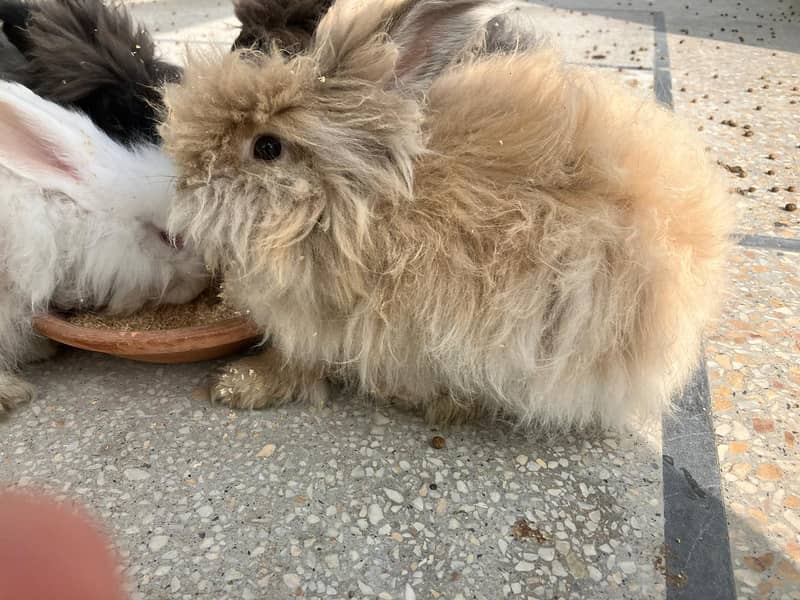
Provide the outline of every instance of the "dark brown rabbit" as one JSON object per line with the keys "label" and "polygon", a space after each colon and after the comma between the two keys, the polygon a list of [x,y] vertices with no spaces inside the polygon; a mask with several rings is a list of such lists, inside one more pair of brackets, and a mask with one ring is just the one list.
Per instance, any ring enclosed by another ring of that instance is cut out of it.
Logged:
{"label": "dark brown rabbit", "polygon": [[122,5],[107,6],[102,0],[1,0],[0,5],[0,18],[3,22],[3,31],[9,42],[17,48],[25,60],[9,70],[5,78],[21,83],[46,99],[61,105],[78,108],[94,121],[96,125],[115,140],[128,144],[143,141],[157,141],[157,113],[162,102],[160,88],[166,81],[175,81],[180,78],[180,68],[158,59],[156,47],[147,30],[133,21]]}
{"label": "dark brown rabbit", "polygon": [[257,49],[268,52],[273,44],[287,52],[298,52],[307,47],[317,24],[331,5],[334,0],[234,0],[234,12],[241,25],[241,29],[233,45],[233,49]]}

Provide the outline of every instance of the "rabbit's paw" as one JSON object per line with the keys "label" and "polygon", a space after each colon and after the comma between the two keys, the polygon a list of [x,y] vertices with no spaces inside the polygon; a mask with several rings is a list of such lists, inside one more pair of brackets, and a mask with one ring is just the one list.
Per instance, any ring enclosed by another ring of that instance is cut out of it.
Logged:
{"label": "rabbit's paw", "polygon": [[251,365],[244,359],[225,366],[210,389],[210,394],[212,402],[218,402],[234,408],[261,408],[271,405],[283,404],[284,398],[276,398],[274,394],[270,394],[275,386],[268,379],[269,375],[263,372],[256,366]]}
{"label": "rabbit's paw", "polygon": [[51,340],[38,337],[33,339],[26,351],[24,357],[24,362],[31,363],[43,361],[51,358],[58,352],[59,346]]}
{"label": "rabbit's paw", "polygon": [[446,394],[443,394],[425,403],[423,408],[425,419],[428,424],[444,428],[471,423],[479,420],[488,413],[481,405],[473,401],[465,401],[457,400]]}
{"label": "rabbit's paw", "polygon": [[12,409],[20,404],[33,400],[36,394],[35,389],[33,385],[10,373],[0,373],[0,414]]}
{"label": "rabbit's paw", "polygon": [[248,357],[227,365],[219,375],[211,389],[211,400],[235,408],[256,409],[282,405],[294,400],[307,400],[316,405],[323,405],[327,397],[327,385],[320,372],[312,373],[288,364],[281,359],[277,351],[271,349],[258,356]]}

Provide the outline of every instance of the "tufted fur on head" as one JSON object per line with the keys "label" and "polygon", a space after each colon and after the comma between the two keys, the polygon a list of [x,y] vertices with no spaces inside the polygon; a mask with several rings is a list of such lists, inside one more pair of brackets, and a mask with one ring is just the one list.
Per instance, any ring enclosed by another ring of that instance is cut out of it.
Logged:
{"label": "tufted fur on head", "polygon": [[139,141],[157,141],[156,113],[161,101],[159,87],[165,82],[180,79],[180,69],[157,58],[155,45],[146,29],[134,23],[122,5],[107,6],[100,0],[1,0],[0,15],[6,36],[22,53],[27,60],[12,71],[11,78],[25,85],[42,97],[62,105],[76,107],[86,114],[105,132],[118,141],[129,144]]}
{"label": "tufted fur on head", "polygon": [[[509,414],[522,423],[627,425],[633,417],[660,414],[686,380],[698,357],[702,328],[713,315],[720,299],[732,217],[724,188],[697,139],[675,116],[599,75],[565,65],[556,53],[546,47],[502,54],[481,54],[437,72],[423,97],[402,92],[431,76],[427,55],[386,35],[388,4],[338,1],[320,25],[310,50],[292,59],[272,54],[257,62],[239,61],[236,56],[191,59],[182,85],[168,88],[164,141],[179,166],[179,195],[170,221],[190,236],[225,273],[229,297],[247,309],[276,343],[263,361],[221,377],[217,396],[234,406],[262,406],[294,396],[318,397],[318,375],[355,382],[366,392],[421,408],[435,421],[478,412]],[[256,159],[254,144],[264,134],[281,141],[282,151],[273,161]],[[279,394],[266,384],[276,376],[286,381]],[[287,367],[278,374],[274,352],[284,355]],[[419,30],[423,41],[435,27]]]}
{"label": "tufted fur on head", "polygon": [[234,12],[241,25],[241,30],[233,44],[233,49],[258,49],[268,52],[274,44],[286,52],[294,53],[299,52],[308,46],[316,25],[331,5],[334,0],[234,0]]}

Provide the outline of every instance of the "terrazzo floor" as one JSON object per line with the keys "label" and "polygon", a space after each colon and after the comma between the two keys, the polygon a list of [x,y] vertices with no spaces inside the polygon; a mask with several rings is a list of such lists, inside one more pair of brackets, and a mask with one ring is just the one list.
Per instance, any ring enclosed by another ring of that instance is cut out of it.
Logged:
{"label": "terrazzo floor", "polygon": [[[637,93],[653,95],[656,54],[653,10],[664,14],[674,109],[695,124],[729,180],[732,210],[739,214],[737,233],[755,236],[752,247],[738,247],[730,261],[731,286],[722,319],[708,333],[706,360],[716,448],[736,587],[693,597],[696,582],[669,568],[677,536],[664,529],[665,501],[673,502],[671,489],[665,490],[660,424],[624,437],[595,432],[555,439],[520,433],[502,426],[470,426],[442,432],[428,429],[416,416],[342,397],[318,412],[299,405],[263,412],[233,412],[206,402],[204,387],[215,364],[168,366],[143,365],[71,350],[26,370],[41,396],[0,424],[0,482],[38,486],[84,503],[109,525],[124,558],[132,598],[378,598],[382,599],[611,598],[800,598],[800,415],[800,213],[786,208],[800,199],[800,54],[800,6],[787,0],[754,3],[716,0],[593,2],[537,2],[541,26],[565,47],[568,59],[622,78]],[[187,45],[228,47],[237,30],[228,1],[131,1],[132,11],[150,27],[167,57],[181,61]],[[685,552],[691,562],[725,547],[721,540],[698,537]],[[446,438],[443,449],[430,445],[435,435]],[[781,250],[775,239],[789,240]]]}

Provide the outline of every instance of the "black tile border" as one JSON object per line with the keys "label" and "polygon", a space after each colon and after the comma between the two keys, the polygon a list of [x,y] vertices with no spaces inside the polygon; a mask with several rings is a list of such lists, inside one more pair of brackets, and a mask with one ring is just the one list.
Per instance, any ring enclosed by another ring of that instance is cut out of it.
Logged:
{"label": "black tile border", "polygon": [[[705,361],[701,360],[689,383],[676,400],[673,414],[665,414],[662,419],[662,443],[664,522],[664,562],[667,600],[732,600],[736,598],[726,514],[721,492],[721,483],[710,401],[710,393]],[[657,101],[673,109],[671,73],[665,14],[653,11],[654,38],[654,88]]]}
{"label": "black tile border", "polygon": [[800,252],[800,239],[788,238],[783,238],[772,236],[743,234],[736,236],[737,243],[741,246],[753,248],[783,251],[786,252]]}
{"label": "black tile border", "polygon": [[654,40],[654,62],[653,66],[654,76],[654,89],[657,101],[662,104],[672,109],[673,103],[670,60],[665,17],[664,12],[653,12]]}
{"label": "black tile border", "polygon": [[665,543],[664,560],[667,587],[666,600],[732,600],[736,598],[725,506],[722,498],[720,473],[709,398],[710,394],[705,361],[701,361],[687,386],[676,401],[673,415],[664,415],[662,420],[663,456],[664,539]]}
{"label": "black tile border", "polygon": [[649,72],[653,70],[649,67],[645,67],[638,65],[624,65],[618,64],[598,63],[582,61],[583,62],[572,61],[568,61],[569,64],[587,67],[606,69],[614,69],[620,71]]}

